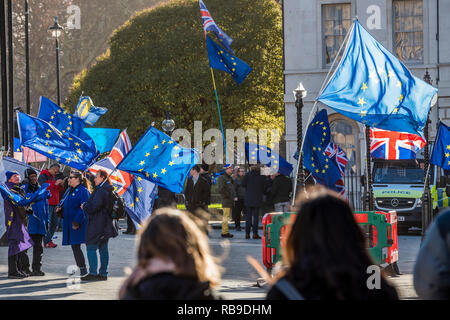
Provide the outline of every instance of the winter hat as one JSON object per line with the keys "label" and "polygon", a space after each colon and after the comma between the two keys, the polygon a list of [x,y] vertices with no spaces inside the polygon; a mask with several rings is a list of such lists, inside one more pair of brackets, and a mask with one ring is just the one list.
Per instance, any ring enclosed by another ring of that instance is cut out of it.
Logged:
{"label": "winter hat", "polygon": [[232,167],[232,165],[230,164],[225,164],[223,168],[225,170]]}
{"label": "winter hat", "polygon": [[28,177],[33,174],[37,175],[37,173],[33,168],[29,168],[25,170],[25,176]]}
{"label": "winter hat", "polygon": [[20,174],[16,171],[8,171],[5,173],[6,177],[6,182],[9,181],[9,180],[13,175],[18,174],[18,175]]}

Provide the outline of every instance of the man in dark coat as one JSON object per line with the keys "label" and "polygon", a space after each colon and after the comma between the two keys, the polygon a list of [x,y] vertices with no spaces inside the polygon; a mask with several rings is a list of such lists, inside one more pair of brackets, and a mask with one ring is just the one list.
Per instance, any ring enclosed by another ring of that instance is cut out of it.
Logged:
{"label": "man in dark coat", "polygon": [[278,171],[274,177],[271,188],[270,194],[270,198],[273,204],[274,204],[274,208],[276,212],[288,212],[290,207],[290,198],[292,190],[292,181],[287,176],[281,175]]}
{"label": "man in dark coat", "polygon": [[233,220],[235,221],[235,225],[236,231],[241,231],[241,224],[240,226],[241,216],[243,210],[245,215],[245,207],[244,203],[245,197],[245,189],[242,185],[242,182],[245,175],[245,169],[243,168],[238,167],[237,174],[237,175],[234,180],[234,186],[236,198],[235,199],[234,207],[232,213]]}
{"label": "man in dark coat", "polygon": [[262,176],[260,173],[260,167],[257,165],[255,165],[250,168],[250,172],[246,174],[242,182],[242,186],[246,188],[244,205],[246,206],[246,239],[250,239],[250,234],[251,226],[253,229],[253,239],[262,239],[258,234],[258,230],[259,216],[260,209],[263,203],[263,195],[268,190],[269,184],[266,176]]}
{"label": "man in dark coat", "polygon": [[[29,270],[29,260],[26,251],[34,244],[26,229],[27,219],[25,208],[13,205],[12,202],[5,199],[4,204],[4,209],[6,230],[8,241],[8,278],[13,279],[22,279],[29,276],[31,273]],[[25,192],[20,188],[20,175],[15,171],[8,171],[6,174],[6,185],[11,192],[24,196]]]}
{"label": "man in dark coat", "polygon": [[[107,280],[107,269],[109,261],[108,240],[118,235],[118,231],[115,227],[111,214],[113,202],[112,195],[113,187],[107,180],[108,174],[104,170],[99,170],[96,174],[94,181],[96,188],[86,203],[81,206],[87,216],[86,239],[86,248],[89,265],[89,274],[80,279],[84,281],[103,280]],[[101,265],[98,273],[97,267],[97,249],[99,252]]]}
{"label": "man in dark coat", "polygon": [[158,187],[158,195],[154,203],[154,210],[164,207],[171,207],[176,208],[177,204],[177,199],[175,193],[163,187],[159,186]]}
{"label": "man in dark coat", "polygon": [[200,168],[197,164],[191,169],[190,173],[192,177],[188,178],[185,190],[186,204],[186,209],[195,215],[195,211],[200,208],[207,211],[208,202],[210,198],[210,188],[209,184],[200,174]]}
{"label": "man in dark coat", "polygon": [[200,167],[200,176],[206,180],[208,182],[210,191],[209,192],[209,196],[207,204],[210,205],[211,203],[211,194],[212,178],[208,171],[209,169],[209,165],[207,164],[202,164]]}
{"label": "man in dark coat", "polygon": [[234,193],[233,180],[231,176],[233,169],[232,164],[227,164],[223,167],[224,173],[220,175],[217,181],[218,187],[218,191],[221,197],[223,214],[222,229],[222,237],[232,238],[234,236],[229,233],[228,226],[228,222],[232,208],[234,207],[235,191]]}

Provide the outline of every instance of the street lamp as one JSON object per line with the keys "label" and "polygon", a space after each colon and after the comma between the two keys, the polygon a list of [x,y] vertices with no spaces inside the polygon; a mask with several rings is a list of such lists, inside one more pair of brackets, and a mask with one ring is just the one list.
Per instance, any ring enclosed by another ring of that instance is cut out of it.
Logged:
{"label": "street lamp", "polygon": [[[427,228],[431,222],[432,218],[432,210],[430,202],[431,196],[430,192],[429,175],[430,159],[428,146],[429,136],[429,112],[428,114],[426,123],[424,129],[424,136],[427,143],[425,146],[424,151],[424,191],[422,199],[422,240]],[[427,68],[423,80],[432,86],[432,80]],[[436,98],[434,96],[431,104],[431,108],[435,104]]]}
{"label": "street lamp", "polygon": [[60,89],[59,68],[59,37],[61,36],[63,28],[58,24],[58,18],[54,16],[54,24],[49,29],[50,34],[51,33],[52,37],[54,37],[56,42],[56,62],[57,82],[57,103],[60,107],[61,102],[60,99]]}
{"label": "street lamp", "polygon": [[297,88],[293,92],[295,100],[295,104],[297,113],[297,150],[299,159],[298,164],[298,169],[297,180],[296,182],[298,187],[297,190],[304,186],[303,156],[301,151],[300,153],[302,142],[302,116],[303,100],[307,95],[307,90],[303,86],[301,82],[300,82]]}
{"label": "street lamp", "polygon": [[169,135],[171,135],[172,132],[175,128],[175,121],[172,119],[171,118],[170,111],[167,111],[166,114],[166,119],[162,121],[162,129]]}

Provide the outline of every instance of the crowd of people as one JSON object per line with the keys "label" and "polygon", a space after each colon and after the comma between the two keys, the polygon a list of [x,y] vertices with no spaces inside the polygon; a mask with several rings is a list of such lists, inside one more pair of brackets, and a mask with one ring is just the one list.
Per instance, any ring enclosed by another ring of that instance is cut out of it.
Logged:
{"label": "crowd of people", "polygon": [[[112,187],[107,178],[108,174],[100,169],[95,176],[72,169],[69,176],[61,179],[57,177],[60,173],[60,164],[52,164],[48,170],[43,170],[39,176],[35,170],[30,168],[25,171],[25,179],[22,180],[18,171],[6,171],[6,185],[10,191],[23,197],[30,193],[35,193],[43,183],[48,184],[46,197],[39,199],[28,206],[18,206],[6,200],[4,206],[6,221],[8,245],[8,279],[21,279],[31,276],[45,276],[42,267],[43,248],[53,248],[57,246],[52,240],[55,232],[61,220],[62,230],[62,246],[71,246],[76,264],[80,271],[81,280],[88,281],[107,280],[109,256],[108,249],[108,240],[118,235],[117,225],[111,215],[111,205]],[[85,243],[89,265],[89,273],[86,265],[85,258],[81,247]],[[31,270],[27,251],[32,247],[33,256]],[[97,249],[99,252],[101,265],[99,271],[97,264]]]}
{"label": "crowd of people", "polygon": [[[247,173],[244,168],[225,165],[217,181],[217,189],[220,194],[223,212],[222,237],[232,238],[228,228],[228,220],[231,214],[239,231],[241,214],[245,214],[245,238],[260,239],[258,232],[259,215],[269,203],[276,211],[296,211],[296,218],[287,235],[281,268],[269,281],[270,287],[266,298],[270,300],[285,299],[321,300],[325,299],[348,300],[398,300],[397,291],[381,273],[380,287],[374,290],[367,286],[368,268],[374,264],[366,249],[366,241],[349,205],[336,193],[321,187],[310,188],[298,198],[294,206],[290,207],[292,188],[291,179],[278,173],[271,175],[261,174],[261,167],[253,165]],[[95,176],[72,170],[67,178],[58,179],[59,165],[53,165],[39,175],[32,169],[27,169],[22,182],[19,172],[11,171],[6,172],[6,185],[11,192],[25,196],[38,190],[41,183],[49,183],[48,192],[29,206],[19,207],[6,199],[5,204],[8,244],[8,278],[21,279],[31,276],[45,276],[42,267],[43,246],[54,249],[51,240],[59,219],[62,219],[62,246],[70,246],[82,281],[107,281],[109,259],[108,242],[119,234],[112,214],[112,187],[105,171],[99,170]],[[124,282],[119,293],[119,299],[198,300],[222,299],[215,289],[220,285],[223,270],[218,259],[212,255],[208,240],[208,233],[202,212],[208,212],[208,206],[211,202],[211,180],[206,175],[208,167],[197,165],[192,168],[185,190],[186,211],[175,209],[176,197],[166,189],[159,193],[154,212],[138,231],[137,265]],[[420,250],[414,270],[414,284],[419,296],[428,299],[450,299],[450,286],[446,274],[450,268],[448,239],[450,235],[450,210],[439,215],[430,228]],[[31,270],[27,252],[31,247],[33,256]],[[86,244],[88,267],[81,245]],[[98,265],[97,250],[100,258],[100,269]],[[67,183],[67,189],[61,194]]]}

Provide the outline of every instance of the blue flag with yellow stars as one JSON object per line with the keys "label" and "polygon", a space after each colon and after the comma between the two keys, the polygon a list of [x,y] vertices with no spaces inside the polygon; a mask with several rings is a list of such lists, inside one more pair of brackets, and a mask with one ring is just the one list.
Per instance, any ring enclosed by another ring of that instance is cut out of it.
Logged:
{"label": "blue flag with yellow stars", "polygon": [[52,125],[40,119],[18,112],[17,116],[21,145],[29,148],[39,153],[66,165],[83,171],[89,167],[95,160],[98,154],[97,150],[92,148],[78,137],[66,132],[64,135],[56,128]]}
{"label": "blue flag with yellow stars", "polygon": [[11,201],[14,205],[19,206],[27,206],[33,202],[36,202],[50,197],[50,193],[47,189],[49,185],[48,183],[44,183],[42,186],[40,186],[36,192],[27,193],[24,197],[21,195],[14,192],[10,191],[8,187],[2,183],[0,183],[0,193],[4,200]]}
{"label": "blue flag with yellow stars", "polygon": [[93,126],[98,120],[101,116],[107,112],[108,108],[94,106],[92,101],[89,96],[81,96],[76,109],[74,115],[83,120],[87,124]]}
{"label": "blue flag with yellow stars", "polygon": [[232,75],[233,78],[236,82],[238,84],[242,83],[243,81],[252,70],[252,69],[248,64],[236,57],[225,51],[220,45],[216,43],[206,34],[208,52],[210,67],[216,69],[224,71]]}
{"label": "blue flag with yellow stars", "polygon": [[154,201],[157,195],[158,188],[157,185],[150,181],[143,179],[136,175],[130,185],[122,196],[125,203],[125,207],[126,211],[130,217],[137,228],[141,227],[143,222],[151,215],[153,208]]}
{"label": "blue flag with yellow stars", "polygon": [[15,137],[14,138],[14,152],[23,152],[23,149],[21,145],[20,144],[20,139],[19,139]]}
{"label": "blue flag with yellow stars", "polygon": [[179,145],[166,134],[151,126],[150,127],[127,154],[117,167],[118,170],[122,170],[151,181],[158,185],[176,193],[182,193],[185,180],[188,175],[191,168],[198,163],[199,156],[197,150],[184,148]]}
{"label": "blue flag with yellow stars", "polygon": [[278,172],[283,175],[289,176],[293,170],[293,166],[277,153],[271,150],[271,148],[257,144],[251,143],[245,143],[246,156],[250,164],[258,162],[272,168],[274,171]]}
{"label": "blue flag with yellow stars", "polygon": [[70,114],[52,101],[45,97],[41,96],[40,99],[40,103],[38,115],[38,118],[47,122],[52,125],[62,133],[64,134],[69,133],[78,137],[82,140],[86,142],[91,148],[95,148],[95,143],[93,139],[85,132],[83,130],[85,126],[85,122],[81,119],[76,116]]}
{"label": "blue flag with yellow stars", "polygon": [[326,149],[331,139],[329,126],[328,122],[327,111],[324,109],[317,114],[309,125],[306,134],[303,149],[303,161],[304,167],[310,171],[313,176],[319,178],[327,187],[334,188],[336,181],[341,178],[341,174],[335,162],[330,160],[326,152]]}
{"label": "blue flag with yellow stars", "polygon": [[393,55],[371,36],[356,20],[342,59],[331,79],[317,100],[325,104],[341,114],[370,126],[386,130],[406,132],[423,135],[423,129],[427,119],[432,100],[436,95],[437,89],[416,77]]}
{"label": "blue flag with yellow stars", "polygon": [[433,164],[441,167],[445,170],[450,170],[450,128],[441,122],[440,124],[437,135],[436,141],[434,145],[430,161]]}

